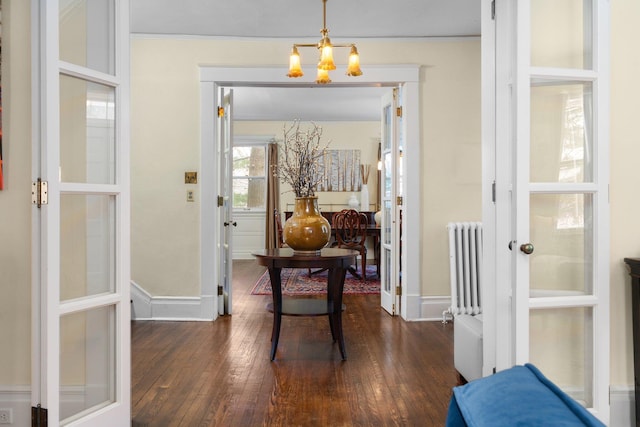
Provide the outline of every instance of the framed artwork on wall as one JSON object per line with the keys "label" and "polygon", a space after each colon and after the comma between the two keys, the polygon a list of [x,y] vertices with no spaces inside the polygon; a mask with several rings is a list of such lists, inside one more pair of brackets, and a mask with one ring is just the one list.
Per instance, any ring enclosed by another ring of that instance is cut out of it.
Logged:
{"label": "framed artwork on wall", "polygon": [[320,160],[318,173],[322,176],[316,191],[339,192],[360,191],[362,182],[361,181],[360,164],[361,154],[361,150],[326,150],[324,155]]}

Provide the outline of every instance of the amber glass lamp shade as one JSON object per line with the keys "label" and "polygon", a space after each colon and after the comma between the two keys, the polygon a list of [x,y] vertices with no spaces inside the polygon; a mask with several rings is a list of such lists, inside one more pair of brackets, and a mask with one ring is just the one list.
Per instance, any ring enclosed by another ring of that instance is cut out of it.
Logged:
{"label": "amber glass lamp shade", "polygon": [[363,74],[360,68],[359,54],[358,54],[356,46],[351,46],[351,51],[349,57],[348,66],[346,74],[349,76],[359,76]]}
{"label": "amber glass lamp shade", "polygon": [[320,61],[318,64],[318,69],[326,70],[327,71],[337,69],[333,57],[333,47],[328,37],[322,38],[321,44],[320,51],[321,49],[320,57]]}
{"label": "amber glass lamp shade", "polygon": [[317,76],[316,81],[317,84],[326,84],[331,83],[331,82],[328,71],[320,68],[318,68]]}
{"label": "amber glass lamp shade", "polygon": [[300,57],[297,48],[294,46],[291,53],[290,58],[289,72],[288,72],[287,76],[292,78],[304,76],[301,68]]}

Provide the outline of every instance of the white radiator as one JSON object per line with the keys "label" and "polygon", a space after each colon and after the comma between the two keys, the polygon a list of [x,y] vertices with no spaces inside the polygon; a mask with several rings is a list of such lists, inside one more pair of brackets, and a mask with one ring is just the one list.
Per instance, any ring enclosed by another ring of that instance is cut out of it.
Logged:
{"label": "white radiator", "polygon": [[446,322],[447,316],[456,316],[462,314],[476,315],[482,312],[480,289],[481,289],[482,239],[483,230],[481,222],[460,222],[458,223],[449,223],[447,227],[449,236],[449,250],[451,293],[451,305],[448,310],[443,313],[443,322]]}

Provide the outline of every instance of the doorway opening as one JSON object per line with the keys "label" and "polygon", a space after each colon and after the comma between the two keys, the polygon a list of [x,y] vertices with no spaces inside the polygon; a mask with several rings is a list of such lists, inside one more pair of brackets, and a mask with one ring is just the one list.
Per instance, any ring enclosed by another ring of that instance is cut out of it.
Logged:
{"label": "doorway opening", "polygon": [[[201,166],[202,184],[201,218],[208,218],[201,226],[201,262],[202,298],[212,301],[204,309],[217,309],[218,284],[225,282],[220,262],[210,263],[212,259],[219,260],[221,248],[217,224],[221,221],[221,213],[217,205],[219,184],[219,174],[216,170],[219,156],[215,142],[220,130],[216,121],[217,113],[216,108],[222,103],[220,88],[270,87],[285,88],[298,88],[309,87],[308,83],[296,83],[289,80],[277,68],[235,68],[201,67],[201,157],[203,161]],[[353,84],[344,77],[337,77],[333,87],[399,87],[403,101],[403,133],[406,144],[404,151],[406,179],[402,183],[412,182],[412,195],[405,191],[403,227],[416,231],[405,235],[402,243],[404,256],[402,260],[403,281],[404,287],[399,306],[403,308],[399,314],[405,319],[416,319],[420,317],[420,278],[419,246],[421,206],[419,183],[420,136],[419,131],[419,97],[418,92],[419,66],[388,67],[369,67],[367,76],[361,76],[357,84]],[[212,313],[212,318],[218,317],[216,312]]]}

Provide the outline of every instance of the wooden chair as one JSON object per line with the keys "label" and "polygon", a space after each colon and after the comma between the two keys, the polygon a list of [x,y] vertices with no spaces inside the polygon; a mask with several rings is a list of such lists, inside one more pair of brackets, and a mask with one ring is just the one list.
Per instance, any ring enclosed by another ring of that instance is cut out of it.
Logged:
{"label": "wooden chair", "polygon": [[276,228],[277,240],[277,244],[279,248],[282,248],[286,246],[286,245],[283,238],[283,227],[280,215],[277,209],[274,209],[274,217]]}
{"label": "wooden chair", "polygon": [[[366,281],[366,258],[367,252],[366,243],[368,223],[367,215],[352,209],[346,209],[334,214],[332,218],[332,227],[335,231],[335,235],[336,241],[334,245],[339,248],[343,248],[356,250],[360,252],[362,268],[362,279]],[[360,278],[357,272],[357,262],[355,268],[349,267],[349,272],[356,277]]]}

